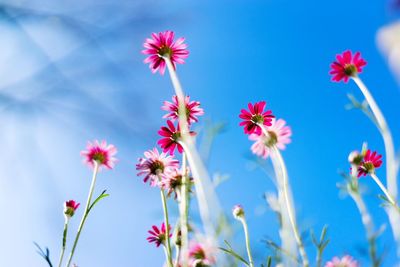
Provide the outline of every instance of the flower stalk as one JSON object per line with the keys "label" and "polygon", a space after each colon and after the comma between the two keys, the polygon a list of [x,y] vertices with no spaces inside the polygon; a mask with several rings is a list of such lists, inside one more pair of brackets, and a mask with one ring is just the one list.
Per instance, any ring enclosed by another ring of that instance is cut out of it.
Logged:
{"label": "flower stalk", "polygon": [[188,261],[187,257],[188,253],[188,222],[189,200],[189,190],[190,186],[189,181],[190,183],[186,164],[187,162],[185,152],[182,155],[182,184],[181,188],[180,207],[180,218],[181,240],[181,250],[182,260],[181,262],[183,267],[188,267]]}
{"label": "flower stalk", "polygon": [[246,247],[249,260],[249,265],[250,267],[254,267],[254,262],[251,251],[250,242],[249,236],[247,223],[245,218],[243,217],[244,218],[240,218],[240,220],[243,226],[245,237]]}
{"label": "flower stalk", "polygon": [[68,260],[66,267],[70,267],[75,251],[79,238],[86,220],[90,210],[92,195],[93,197],[93,193],[96,182],[98,172],[100,165],[96,160],[93,160],[93,174],[88,196],[86,203],[85,210],[80,223],[78,229]]}
{"label": "flower stalk", "polygon": [[[167,203],[165,193],[163,188],[160,188],[160,192],[163,209],[165,228],[166,228],[165,233],[165,246],[166,258],[168,267],[173,267],[172,258],[171,246],[170,241],[170,236],[169,219]],[[159,176],[159,179],[161,183],[161,176]]]}
{"label": "flower stalk", "polygon": [[69,218],[67,217],[66,216],[65,220],[63,232],[62,246],[60,255],[58,267],[61,267],[66,247],[66,242],[68,230]]}

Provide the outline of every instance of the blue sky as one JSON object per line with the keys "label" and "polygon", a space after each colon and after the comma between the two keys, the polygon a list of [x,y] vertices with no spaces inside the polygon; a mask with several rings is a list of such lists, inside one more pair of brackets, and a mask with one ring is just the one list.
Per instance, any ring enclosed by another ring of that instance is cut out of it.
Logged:
{"label": "blue sky", "polygon": [[[346,49],[360,51],[368,63],[362,76],[385,114],[398,146],[399,88],[376,44],[376,33],[379,28],[395,20],[396,16],[385,1],[290,1],[280,0],[258,1],[206,1],[188,3],[184,1],[122,1],[117,4],[110,1],[71,1],[55,4],[51,1],[0,1],[0,30],[2,37],[0,56],[0,116],[2,123],[1,137],[0,202],[3,218],[0,222],[0,266],[46,266],[35,252],[32,242],[50,246],[54,260],[58,255],[61,231],[63,226],[62,202],[70,197],[84,203],[92,172],[82,164],[79,153],[85,146],[87,140],[105,139],[118,147],[120,160],[115,170],[101,172],[97,186],[98,193],[105,187],[111,196],[99,205],[89,219],[79,244],[75,260],[81,266],[161,266],[163,253],[145,241],[149,226],[161,223],[161,208],[158,192],[144,184],[136,175],[134,165],[143,152],[156,144],[158,128],[164,123],[160,106],[173,92],[168,76],[153,75],[142,62],[141,48],[143,40],[151,33],[169,29],[186,38],[191,53],[186,64],[178,67],[178,73],[185,89],[192,99],[200,101],[206,112],[203,122],[207,119],[228,124],[226,130],[216,138],[208,164],[211,173],[230,174],[229,180],[219,186],[217,190],[224,208],[229,213],[234,204],[241,203],[245,206],[254,247],[259,261],[269,253],[260,240],[268,236],[278,241],[276,218],[262,198],[263,193],[275,190],[270,181],[259,169],[254,169],[248,159],[250,143],[238,125],[240,109],[250,102],[265,100],[276,116],[285,119],[293,130],[293,141],[283,153],[287,164],[301,228],[319,231],[327,223],[331,242],[326,251],[326,259],[349,252],[366,265],[366,260],[359,252],[359,248],[365,246],[365,236],[357,209],[349,198],[341,199],[336,184],[342,180],[338,172],[347,169],[347,155],[366,141],[373,150],[384,151],[379,133],[361,112],[345,110],[348,92],[362,99],[355,85],[330,83],[329,65],[336,55]],[[368,178],[361,180],[367,187],[366,199],[377,226],[388,221],[376,197],[379,191]],[[388,248],[386,266],[393,266],[394,245],[388,228],[379,241],[379,249]],[[237,246],[243,248],[242,235],[237,235]],[[313,247],[308,243],[307,250],[314,256]],[[384,178],[383,167],[377,174]],[[77,227],[77,218],[72,227]]]}

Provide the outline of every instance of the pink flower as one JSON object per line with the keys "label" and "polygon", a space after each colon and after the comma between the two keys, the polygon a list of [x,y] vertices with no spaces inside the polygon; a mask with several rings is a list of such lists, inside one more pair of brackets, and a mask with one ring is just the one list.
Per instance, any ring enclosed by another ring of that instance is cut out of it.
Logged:
{"label": "pink flower", "polygon": [[216,248],[209,240],[205,240],[201,242],[191,242],[189,248],[189,259],[190,265],[191,267],[206,266],[210,266],[216,263],[215,252],[216,254]]}
{"label": "pink flower", "polygon": [[[187,120],[188,124],[190,124],[198,121],[198,120],[197,116],[204,115],[204,112],[202,108],[200,108],[200,102],[196,101],[190,101],[190,97],[186,96],[184,100],[185,103]],[[175,94],[172,98],[173,102],[165,101],[164,100],[164,104],[162,107],[163,110],[167,111],[171,112],[162,117],[167,118],[172,120],[173,121],[178,120],[179,118],[178,111],[179,109],[178,98]]]}
{"label": "pink flower", "polygon": [[261,136],[262,130],[260,125],[270,126],[273,117],[272,111],[268,110],[264,112],[266,105],[266,101],[262,101],[254,104],[249,103],[248,105],[249,111],[242,109],[239,117],[244,120],[240,124],[240,126],[244,126],[244,130],[245,134],[250,134],[254,133]]}
{"label": "pink flower", "polygon": [[[173,123],[169,120],[167,120],[167,123],[168,127],[163,126],[158,132],[159,136],[160,135],[164,137],[157,142],[161,147],[163,150],[163,152],[169,152],[171,156],[172,155],[174,154],[174,151],[176,147],[179,153],[180,153],[184,152],[182,147],[179,143],[181,136],[180,127],[175,127]],[[191,131],[189,135],[195,135],[195,133]]]}
{"label": "pink flower", "polygon": [[187,45],[184,43],[185,39],[181,37],[174,42],[174,32],[170,31],[165,31],[157,34],[152,32],[152,39],[148,38],[145,41],[143,45],[146,49],[141,51],[144,54],[149,55],[144,61],[145,64],[150,63],[149,66],[153,73],[157,72],[158,69],[162,76],[165,72],[166,65],[164,57],[169,57],[175,70],[176,67],[176,63],[182,64],[184,63],[184,59],[188,57],[189,53],[187,49]]}
{"label": "pink flower", "polygon": [[84,163],[85,162],[86,163],[93,168],[94,166],[94,160],[98,163],[100,167],[104,166],[109,169],[113,169],[114,165],[117,160],[114,156],[117,152],[117,150],[115,146],[110,144],[111,145],[107,145],[106,141],[103,140],[100,144],[96,139],[93,143],[89,142],[88,142],[87,146],[87,150],[81,152],[81,155],[85,157]]}
{"label": "pink flower", "polygon": [[[152,226],[152,230],[147,231],[150,235],[147,239],[149,243],[155,243],[158,248],[162,243],[164,246],[166,239],[166,228],[164,223],[162,223],[161,228],[161,229],[154,225]],[[172,237],[171,230],[171,226],[169,226],[169,237]]]}
{"label": "pink flower", "polygon": [[138,176],[144,175],[144,179],[142,180],[146,183],[150,179],[150,185],[154,186],[158,185],[159,181],[158,175],[165,178],[166,173],[172,172],[174,170],[178,168],[179,162],[171,156],[166,155],[165,153],[161,153],[154,147],[153,150],[149,150],[144,153],[145,158],[139,158],[138,162],[135,169],[139,171]]}
{"label": "pink flower", "polygon": [[[174,169],[173,171],[165,175],[162,180],[161,184],[163,189],[167,190],[167,194],[168,198],[173,192],[175,194],[174,198],[177,199],[177,198],[180,194],[181,187],[183,184],[183,179],[182,181],[183,176],[182,171],[177,169]],[[189,177],[189,192],[190,190],[190,184],[193,180],[193,179]]]}
{"label": "pink flower", "polygon": [[330,261],[325,264],[325,267],[357,267],[359,266],[358,262],[354,260],[351,256],[347,255],[341,258],[335,257]]}
{"label": "pink flower", "polygon": [[257,155],[265,159],[270,155],[270,151],[273,146],[276,146],[278,149],[283,150],[286,148],[286,144],[288,144],[291,142],[291,138],[292,132],[290,127],[286,125],[286,121],[282,119],[274,120],[273,118],[271,126],[265,127],[269,135],[267,137],[263,132],[261,135],[253,134],[249,135],[249,139],[256,142],[251,146],[252,152]]}
{"label": "pink flower", "polygon": [[64,203],[64,213],[67,218],[71,218],[80,205],[80,203],[78,203],[73,200],[69,200]]}
{"label": "pink flower", "polygon": [[376,151],[372,152],[372,154],[370,149],[368,149],[363,157],[363,159],[359,167],[358,168],[358,177],[365,176],[370,173],[374,173],[376,168],[379,168],[382,164],[382,155],[378,155]]}
{"label": "pink flower", "polygon": [[363,59],[359,57],[361,56],[360,52],[356,52],[353,57],[351,50],[348,50],[336,56],[336,61],[331,64],[331,70],[329,73],[333,76],[332,80],[339,83],[343,79],[346,84],[350,77],[354,77],[358,75],[357,74],[362,72],[362,68],[368,63]]}

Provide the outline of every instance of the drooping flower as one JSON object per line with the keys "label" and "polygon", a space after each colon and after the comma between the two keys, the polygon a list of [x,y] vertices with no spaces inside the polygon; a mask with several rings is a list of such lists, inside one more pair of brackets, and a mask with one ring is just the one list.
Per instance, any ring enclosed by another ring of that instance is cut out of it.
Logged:
{"label": "drooping flower", "polygon": [[369,148],[365,153],[362,161],[358,168],[358,177],[365,176],[369,174],[374,173],[376,168],[379,168],[382,164],[383,163],[382,159],[382,155],[378,155],[376,151],[372,152]]}
{"label": "drooping flower", "polygon": [[100,141],[96,140],[92,143],[93,142],[88,142],[86,150],[81,152],[81,155],[85,157],[85,158],[84,162],[93,168],[94,166],[94,162],[96,161],[99,166],[100,167],[104,166],[105,167],[112,170],[117,160],[114,156],[117,152],[117,150],[115,146],[111,144],[107,145],[106,141]]}
{"label": "drooping flower", "polygon": [[341,258],[335,257],[330,261],[325,264],[325,267],[357,267],[359,266],[358,262],[348,255],[345,255],[345,256]]}
{"label": "drooping flower", "polygon": [[152,149],[144,152],[144,158],[139,158],[138,162],[136,165],[136,170],[138,170],[138,176],[145,175],[143,180],[145,183],[150,180],[150,185],[155,186],[159,184],[159,177],[164,178],[166,174],[171,172],[178,168],[179,162],[171,156],[164,153],[160,154],[157,148]]}
{"label": "drooping flower", "polygon": [[162,76],[165,72],[166,65],[164,57],[169,57],[169,58],[175,70],[176,66],[176,63],[182,64],[184,63],[184,59],[188,57],[189,53],[187,46],[184,42],[185,38],[181,37],[174,41],[174,32],[170,31],[167,31],[158,33],[152,33],[152,38],[147,38],[144,43],[145,50],[141,50],[143,54],[149,55],[144,61],[145,64],[150,63],[149,66],[153,73],[157,72],[158,69]]}
{"label": "drooping flower", "polygon": [[70,217],[74,216],[75,212],[78,208],[80,205],[80,203],[78,203],[73,200],[69,200],[69,201],[64,202],[64,213],[67,219],[72,218]]}
{"label": "drooping flower", "polygon": [[362,72],[362,67],[364,67],[367,63],[361,56],[360,52],[357,52],[353,55],[349,49],[341,54],[336,55],[336,61],[331,64],[331,71],[328,73],[333,76],[331,81],[339,82],[343,79],[346,84],[351,77],[355,77]]}
{"label": "drooping flower", "polygon": [[[162,223],[161,228],[158,228],[158,227],[154,225],[152,226],[152,230],[147,231],[150,235],[147,239],[149,243],[155,243],[156,247],[159,247],[162,243],[164,246],[166,239],[166,227],[164,223]],[[169,226],[169,237],[172,237],[171,228],[171,226]]]}
{"label": "drooping flower", "polygon": [[[187,121],[189,125],[194,122],[198,122],[198,120],[197,116],[199,116],[204,115],[204,111],[200,106],[200,102],[196,101],[190,101],[190,97],[186,96],[184,100],[185,104]],[[172,102],[166,101],[164,101],[164,105],[162,107],[163,110],[167,111],[171,112],[167,114],[162,118],[172,119],[170,120],[175,121],[179,119],[179,113],[178,115],[179,107],[178,98],[175,94],[172,98]]]}
{"label": "drooping flower", "polygon": [[244,217],[245,213],[243,207],[240,205],[235,205],[232,210],[232,213],[235,219],[239,219],[238,220]]}
{"label": "drooping flower", "polygon": [[256,142],[251,146],[252,152],[257,155],[265,159],[270,155],[271,148],[275,146],[276,147],[281,150],[285,149],[287,144],[291,143],[291,138],[292,132],[290,127],[286,125],[286,121],[282,119],[277,120],[273,119],[270,126],[266,127],[268,133],[267,137],[263,132],[261,135],[253,134],[249,135],[249,139]]}
{"label": "drooping flower", "polygon": [[264,111],[266,104],[265,100],[254,104],[250,103],[248,105],[248,110],[242,109],[239,117],[244,120],[240,124],[240,126],[244,126],[244,130],[245,134],[250,134],[254,133],[261,136],[262,130],[260,125],[271,126],[271,122],[274,117],[271,110]]}
{"label": "drooping flower", "polygon": [[204,241],[198,242],[194,241],[190,242],[189,251],[189,263],[191,267],[203,267],[210,266],[216,263],[216,259],[215,257],[216,251],[216,247],[212,244],[210,240],[206,239],[202,240]]}
{"label": "drooping flower", "polygon": [[[172,155],[174,154],[175,148],[177,148],[178,152],[181,153],[183,152],[183,148],[179,142],[181,137],[181,134],[179,124],[176,128],[174,125],[170,120],[167,120],[167,126],[169,127],[163,126],[157,133],[163,137],[157,142],[161,147],[163,150],[163,152],[169,152],[171,156]],[[189,134],[193,136],[195,133],[191,131]]]}
{"label": "drooping flower", "polygon": [[[162,188],[166,190],[167,194],[168,198],[173,192],[175,200],[180,195],[180,191],[183,184],[183,174],[181,170],[175,169],[173,171],[166,174],[163,178],[161,182]],[[190,176],[189,178],[189,189],[190,191],[190,186],[193,180]],[[188,175],[188,171],[187,174],[185,175]]]}

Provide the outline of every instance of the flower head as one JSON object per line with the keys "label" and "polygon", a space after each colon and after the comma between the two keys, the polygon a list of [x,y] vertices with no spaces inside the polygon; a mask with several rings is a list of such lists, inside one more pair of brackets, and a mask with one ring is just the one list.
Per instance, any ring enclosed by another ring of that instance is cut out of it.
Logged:
{"label": "flower head", "polygon": [[238,220],[244,217],[245,213],[243,207],[240,205],[235,205],[232,210],[232,213],[235,219],[239,219]]}
{"label": "flower head", "polygon": [[71,218],[74,215],[76,210],[77,210],[80,205],[80,203],[78,203],[73,200],[69,200],[64,203],[64,213],[67,219]]}
{"label": "flower head", "polygon": [[367,63],[361,56],[360,52],[356,52],[353,57],[351,50],[348,50],[336,56],[336,61],[331,64],[331,70],[329,73],[333,76],[332,80],[339,83],[343,79],[346,84],[350,77],[355,77],[362,72],[362,67],[364,67]]}
{"label": "flower head", "polygon": [[283,150],[286,148],[286,144],[288,144],[291,142],[291,138],[292,132],[290,127],[286,125],[286,121],[282,119],[277,120],[273,119],[270,126],[266,127],[268,133],[267,137],[263,132],[261,135],[253,134],[249,135],[249,140],[255,141],[251,148],[252,152],[257,155],[265,159],[270,155],[271,148],[275,146],[279,149]]}
{"label": "flower head", "polygon": [[104,140],[100,142],[96,140],[92,143],[93,142],[88,142],[86,150],[81,152],[81,155],[85,157],[85,158],[84,162],[93,168],[94,166],[94,161],[95,163],[96,161],[99,166],[100,167],[104,166],[109,169],[113,168],[117,160],[114,156],[117,152],[117,150],[115,146],[110,144],[108,146],[107,144]]}
{"label": "flower head", "polygon": [[378,155],[376,151],[372,152],[370,151],[372,150],[368,149],[363,156],[363,159],[358,168],[358,177],[362,176],[366,176],[368,174],[375,173],[375,169],[380,167],[383,163],[382,159],[382,155]]}
{"label": "flower head", "polygon": [[[175,169],[173,171],[169,173],[164,176],[161,182],[161,185],[163,189],[167,190],[167,194],[168,198],[173,192],[175,200],[180,195],[180,191],[183,184],[183,174],[181,170]],[[189,183],[191,183],[193,179],[189,177]],[[185,175],[188,175],[188,171],[187,174]],[[189,189],[190,191],[190,186]]]}
{"label": "flower head", "polygon": [[[167,120],[167,127],[165,126],[161,127],[161,129],[157,133],[163,137],[157,143],[160,145],[164,152],[169,152],[171,156],[172,155],[174,154],[175,148],[177,148],[178,152],[181,153],[183,152],[183,148],[179,142],[181,137],[181,134],[179,124],[176,128],[174,125],[170,120]],[[189,135],[195,135],[195,133],[191,131]]]}
{"label": "flower head", "polygon": [[341,258],[335,257],[330,261],[325,264],[325,267],[357,267],[359,266],[358,262],[348,255],[345,256]]}
{"label": "flower head", "polygon": [[143,54],[149,55],[144,61],[144,63],[150,63],[149,66],[153,73],[157,72],[158,69],[162,76],[165,72],[166,65],[165,61],[165,57],[169,58],[174,68],[176,68],[176,63],[182,64],[184,63],[184,59],[188,57],[189,53],[187,49],[187,45],[184,43],[185,39],[181,37],[174,41],[174,32],[170,31],[167,31],[158,33],[152,33],[152,38],[147,38],[143,45],[146,50],[141,50]]}
{"label": "flower head", "polygon": [[216,247],[212,244],[210,240],[205,239],[201,242],[191,242],[189,248],[189,258],[190,266],[193,267],[203,267],[210,266],[216,263],[215,255],[216,251]]}
{"label": "flower head", "polygon": [[[162,243],[164,246],[166,239],[166,228],[164,223],[162,223],[160,230],[157,226],[153,225],[152,228],[153,229],[148,231],[148,232],[150,235],[147,239],[149,243],[155,243],[155,244],[158,248]],[[169,226],[169,237],[172,237],[171,230],[171,226]]]}
{"label": "flower head", "polygon": [[240,124],[240,126],[244,126],[244,130],[245,134],[250,134],[254,133],[261,136],[262,130],[260,125],[271,126],[271,122],[274,117],[271,110],[264,111],[266,104],[265,100],[254,104],[248,103],[248,110],[242,109],[239,117],[244,120]]}
{"label": "flower head", "polygon": [[162,179],[168,173],[173,171],[178,168],[179,162],[171,156],[164,153],[160,154],[156,147],[152,149],[144,152],[144,158],[139,158],[138,162],[136,165],[136,170],[138,170],[138,176],[145,175],[143,180],[145,183],[150,180],[150,185],[155,186],[159,184],[159,175]]}
{"label": "flower head", "polygon": [[[186,96],[184,100],[185,104],[186,113],[187,121],[189,125],[193,123],[198,121],[197,115],[198,116],[204,115],[204,111],[200,106],[200,102],[196,101],[190,101],[190,97]],[[171,112],[167,114],[162,118],[172,119],[170,120],[175,121],[179,119],[179,105],[178,98],[175,94],[172,98],[173,102],[165,101],[164,100],[164,104],[162,107],[163,110],[167,111]]]}

